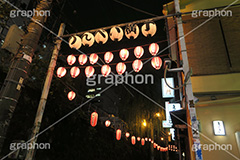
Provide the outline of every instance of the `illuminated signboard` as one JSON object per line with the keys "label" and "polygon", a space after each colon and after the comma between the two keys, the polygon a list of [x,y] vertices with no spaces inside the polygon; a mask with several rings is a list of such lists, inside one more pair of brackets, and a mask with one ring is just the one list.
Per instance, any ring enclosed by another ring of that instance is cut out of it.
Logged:
{"label": "illuminated signboard", "polygon": [[163,77],[161,81],[162,83],[162,97],[165,98],[173,98],[174,96],[174,90],[168,87],[167,84],[171,87],[174,87],[174,80],[171,76],[170,78],[166,78],[167,85],[165,82],[164,78]]}
{"label": "illuminated signboard", "polygon": [[219,121],[213,121],[213,126],[214,134],[217,136],[222,136],[226,135],[225,130],[224,124],[223,121],[217,120]]}
{"label": "illuminated signboard", "polygon": [[171,117],[170,114],[171,111],[176,111],[181,109],[181,107],[180,103],[169,103],[167,100],[165,103],[166,120],[167,121],[162,121],[164,129],[165,128],[171,128],[173,124],[172,123]]}

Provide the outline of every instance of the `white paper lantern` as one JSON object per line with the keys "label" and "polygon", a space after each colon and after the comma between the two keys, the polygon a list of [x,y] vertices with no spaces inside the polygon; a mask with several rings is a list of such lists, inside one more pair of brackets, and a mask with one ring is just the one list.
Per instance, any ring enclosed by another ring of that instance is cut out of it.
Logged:
{"label": "white paper lantern", "polygon": [[116,26],[112,28],[111,29],[109,35],[112,41],[120,41],[123,37],[123,31],[121,27]]}
{"label": "white paper lantern", "polygon": [[137,24],[136,24],[130,23],[132,24],[128,24],[125,29],[125,36],[129,39],[134,38],[132,39],[136,39],[138,37],[139,33],[139,26],[138,28]]}
{"label": "white paper lantern", "polygon": [[154,36],[157,30],[157,27],[155,23],[150,21],[151,22],[147,22],[142,26],[141,31],[142,29],[142,34],[146,37],[150,36],[148,37],[150,37]]}
{"label": "white paper lantern", "polygon": [[78,36],[71,36],[69,40],[69,44],[70,48],[80,49],[79,48],[81,47],[82,43],[81,38]]}
{"label": "white paper lantern", "polygon": [[87,32],[83,34],[82,37],[82,42],[84,46],[86,46],[91,47],[94,43],[94,37],[92,33]]}
{"label": "white paper lantern", "polygon": [[105,30],[99,29],[101,30],[96,31],[95,36],[95,40],[98,44],[99,43],[105,44],[107,42],[108,38],[108,34]]}

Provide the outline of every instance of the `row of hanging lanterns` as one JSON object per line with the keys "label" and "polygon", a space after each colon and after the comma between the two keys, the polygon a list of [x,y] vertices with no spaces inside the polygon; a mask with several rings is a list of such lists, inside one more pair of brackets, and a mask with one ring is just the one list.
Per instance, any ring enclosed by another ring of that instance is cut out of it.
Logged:
{"label": "row of hanging lanterns", "polygon": [[[90,47],[94,44],[95,40],[98,43],[105,44],[108,40],[108,35],[107,31],[103,30],[104,29],[100,29],[94,33],[96,34],[94,35],[89,32],[84,33],[81,37],[81,39],[79,36],[75,35],[76,36],[71,36],[69,40],[69,44],[70,48],[72,48],[79,49],[82,45]],[[125,32],[125,36],[129,39],[135,39],[138,37],[140,30],[137,24],[133,23],[131,23],[127,25],[124,31],[123,30],[121,27],[117,26],[112,27],[110,30],[109,36],[112,41],[121,41]],[[154,36],[157,30],[157,27],[155,23],[151,21],[144,23],[143,26],[141,28],[142,34],[146,37],[150,37]]]}

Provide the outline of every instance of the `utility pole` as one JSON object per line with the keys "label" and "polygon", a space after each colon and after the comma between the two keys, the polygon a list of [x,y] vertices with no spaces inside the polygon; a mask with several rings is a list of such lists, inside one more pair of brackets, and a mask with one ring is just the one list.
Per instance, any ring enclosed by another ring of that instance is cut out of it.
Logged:
{"label": "utility pole", "polygon": [[[39,132],[45,107],[49,91],[52,79],[58,56],[59,51],[61,46],[62,39],[60,38],[63,34],[65,29],[65,24],[62,23],[59,30],[58,35],[54,48],[49,66],[43,89],[36,116],[32,132],[29,144],[30,143],[34,146],[34,144],[37,140],[38,135],[37,135]],[[34,148],[33,146],[32,149],[27,150],[27,152],[25,160],[32,160],[34,156]]]}
{"label": "utility pole", "polygon": [[[194,105],[194,98],[192,88],[191,80],[190,78],[186,84],[185,90],[186,98],[186,104],[188,131],[189,142],[190,154],[190,159],[193,160],[202,160],[202,156],[201,149],[199,146],[200,143],[198,130],[198,125],[197,125],[193,123],[198,123],[196,120],[196,111]],[[183,70],[185,78],[188,76],[189,70],[189,66],[187,52],[184,34],[182,20],[182,18],[180,14],[180,7],[179,0],[174,0],[174,3],[176,14],[179,14],[179,16],[177,16],[177,22],[178,34],[180,45],[180,50],[182,57],[183,66]],[[199,150],[197,151],[192,151],[193,144],[198,146]],[[194,132],[194,136],[193,134]]]}
{"label": "utility pole", "polygon": [[[15,56],[13,60],[5,80],[0,92],[0,153],[1,153],[4,141],[6,137],[6,133],[8,128],[20,95],[24,80],[27,78],[29,68],[32,61],[32,58],[37,47],[39,39],[41,35],[42,31],[42,25],[38,25],[45,22],[47,17],[41,15],[41,14],[37,14],[32,17],[31,21],[27,29],[28,33],[23,36],[23,40],[20,48],[18,52]],[[41,0],[39,4],[37,5],[36,10],[37,12],[49,10],[52,0]]]}

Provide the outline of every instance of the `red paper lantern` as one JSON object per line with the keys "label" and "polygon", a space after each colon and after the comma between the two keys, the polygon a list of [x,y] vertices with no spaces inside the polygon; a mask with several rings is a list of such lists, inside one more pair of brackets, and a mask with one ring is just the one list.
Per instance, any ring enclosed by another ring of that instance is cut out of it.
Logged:
{"label": "red paper lantern", "polygon": [[135,47],[134,52],[134,56],[135,54],[136,58],[141,58],[142,57],[144,53],[144,49],[140,46],[136,46],[138,47]]}
{"label": "red paper lantern", "polygon": [[125,136],[128,138],[130,135],[130,133],[128,132],[126,132]]}
{"label": "red paper lantern", "polygon": [[76,94],[75,92],[71,91],[68,93],[68,99],[71,101],[75,98]]}
{"label": "red paper lantern", "polygon": [[137,137],[137,141],[140,141],[142,139],[139,137]]}
{"label": "red paper lantern", "polygon": [[149,142],[151,142],[151,138],[149,138]]}
{"label": "red paper lantern", "polygon": [[151,44],[150,44],[149,48],[149,52],[154,56],[158,53],[159,49],[159,45],[157,43],[153,43]]}
{"label": "red paper lantern", "polygon": [[105,126],[108,127],[111,125],[111,121],[107,120],[105,122]]}
{"label": "red paper lantern", "polygon": [[87,56],[85,54],[81,54],[78,59],[79,60],[79,64],[82,65],[84,65],[87,61]]}
{"label": "red paper lantern", "polygon": [[116,139],[119,140],[121,139],[121,130],[119,129],[117,129],[116,134]]}
{"label": "red paper lantern", "polygon": [[87,78],[88,76],[88,78],[92,76],[93,76],[93,75],[95,71],[95,69],[91,66],[87,66],[85,69],[85,74]]}
{"label": "red paper lantern", "polygon": [[76,57],[74,55],[70,55],[67,57],[67,61],[68,65],[73,65],[76,61]]}
{"label": "red paper lantern", "polygon": [[57,75],[60,79],[61,78],[65,76],[67,71],[66,70],[64,67],[59,67],[57,70]]}
{"label": "red paper lantern", "polygon": [[95,127],[97,125],[98,117],[98,113],[97,112],[93,112],[91,115],[91,118],[90,123],[92,127]]}
{"label": "red paper lantern", "polygon": [[123,63],[121,62],[116,65],[116,70],[119,75],[122,75],[126,70],[126,65]]}
{"label": "red paper lantern", "polygon": [[71,74],[72,78],[76,78],[80,73],[80,69],[77,67],[72,67],[70,71],[70,76]]}
{"label": "red paper lantern", "polygon": [[124,61],[129,57],[129,51],[126,49],[121,49],[119,53],[120,58]]}
{"label": "red paper lantern", "polygon": [[141,144],[142,146],[145,145],[145,141],[143,137],[141,140]]}
{"label": "red paper lantern", "polygon": [[114,57],[112,52],[106,52],[104,55],[104,59],[106,63],[110,63],[113,59],[113,57]]}
{"label": "red paper lantern", "polygon": [[155,144],[154,142],[153,147],[156,148],[157,146],[156,142]]}
{"label": "red paper lantern", "polygon": [[111,70],[111,67],[108,65],[103,65],[101,69],[101,72],[104,77],[106,77],[110,74]]}
{"label": "red paper lantern", "polygon": [[98,55],[94,53],[92,53],[89,58],[90,64],[95,64],[98,60]]}
{"label": "red paper lantern", "polygon": [[136,139],[134,135],[133,137],[132,135],[131,140],[132,145],[135,145],[136,143]]}
{"label": "red paper lantern", "polygon": [[158,70],[160,69],[162,65],[162,61],[160,57],[154,57],[153,59],[152,57],[151,63],[154,68]]}
{"label": "red paper lantern", "polygon": [[153,144],[154,142],[152,139],[151,143]]}
{"label": "red paper lantern", "polygon": [[132,66],[135,72],[138,72],[142,69],[143,65],[142,61],[137,59],[138,60],[134,60],[132,64]]}
{"label": "red paper lantern", "polygon": [[157,150],[160,150],[160,146],[157,146]]}

